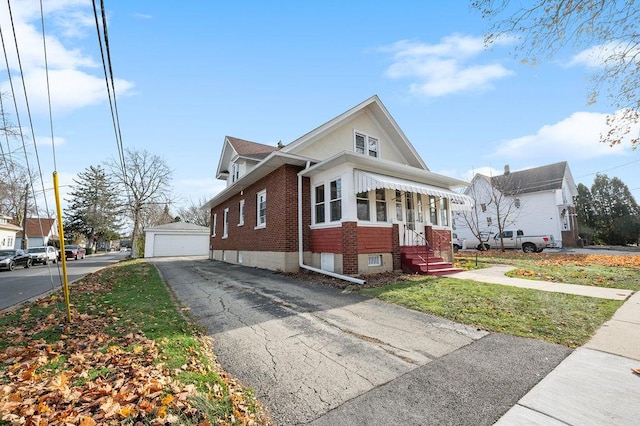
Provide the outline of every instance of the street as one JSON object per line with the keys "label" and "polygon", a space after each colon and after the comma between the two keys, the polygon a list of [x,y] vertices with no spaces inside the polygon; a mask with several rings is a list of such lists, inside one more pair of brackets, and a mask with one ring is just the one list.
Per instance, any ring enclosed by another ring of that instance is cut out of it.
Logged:
{"label": "street", "polygon": [[258,397],[270,411],[275,424],[361,425],[384,424],[493,424],[530,389],[571,352],[568,348],[540,341],[487,332],[362,296],[269,271],[196,258],[151,258],[181,302],[189,308],[191,314],[214,340],[214,352],[225,370],[256,391]]}
{"label": "street", "polygon": [[[27,269],[19,267],[12,271],[0,270],[0,311],[23,302],[42,295],[52,290],[60,289],[62,285],[62,265],[60,261],[55,264],[41,265],[34,265]],[[70,283],[86,275],[124,258],[129,253],[112,252],[114,253],[101,254],[88,256],[81,260],[67,260],[67,278]]]}

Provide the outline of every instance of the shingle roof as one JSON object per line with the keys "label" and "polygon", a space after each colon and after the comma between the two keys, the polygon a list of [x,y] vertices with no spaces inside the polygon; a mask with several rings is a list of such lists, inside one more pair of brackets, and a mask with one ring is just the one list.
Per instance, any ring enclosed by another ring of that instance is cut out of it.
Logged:
{"label": "shingle roof", "polygon": [[504,175],[492,177],[492,181],[495,187],[504,192],[517,194],[538,192],[548,190],[561,189],[567,167],[567,162],[565,161],[543,166],[514,172]]}
{"label": "shingle roof", "polygon": [[[49,236],[49,233],[57,220],[53,218],[26,218],[26,230],[28,238],[35,237]],[[22,238],[22,231],[18,232],[17,237]]]}
{"label": "shingle roof", "polygon": [[252,158],[260,160],[266,158],[268,155],[277,150],[277,147],[262,144],[241,139],[229,136],[226,137],[226,138],[240,156]]}

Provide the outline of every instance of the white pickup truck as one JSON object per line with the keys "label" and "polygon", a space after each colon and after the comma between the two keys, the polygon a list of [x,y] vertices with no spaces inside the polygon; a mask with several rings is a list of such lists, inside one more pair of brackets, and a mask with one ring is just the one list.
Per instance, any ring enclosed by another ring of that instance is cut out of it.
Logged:
{"label": "white pickup truck", "polygon": [[[523,230],[507,229],[501,233],[496,233],[493,237],[490,245],[488,240],[485,244],[484,242],[485,250],[492,247],[497,248],[501,248],[501,234],[504,244],[504,248],[513,249],[522,249],[525,253],[542,252],[545,248],[554,246],[554,239],[552,235],[542,235],[532,236],[524,235]],[[480,245],[478,245],[478,249],[481,249]]]}

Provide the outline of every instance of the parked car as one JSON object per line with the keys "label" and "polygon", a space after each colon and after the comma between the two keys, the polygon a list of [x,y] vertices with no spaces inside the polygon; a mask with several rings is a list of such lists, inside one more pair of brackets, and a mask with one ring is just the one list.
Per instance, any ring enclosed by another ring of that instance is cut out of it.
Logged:
{"label": "parked car", "polygon": [[23,250],[19,249],[14,250],[10,249],[6,249],[4,250],[0,250],[0,268],[10,270],[10,271],[14,270],[16,266],[23,266],[24,268],[28,268],[31,266],[32,262],[30,254],[29,254]]}
{"label": "parked car", "polygon": [[76,260],[80,259],[84,259],[86,252],[85,248],[82,247],[77,245],[66,245],[65,248],[65,255],[67,259],[72,259]]}
{"label": "parked car", "polygon": [[51,246],[41,246],[39,247],[30,247],[27,251],[31,256],[32,264],[36,264],[40,263],[46,266],[49,262],[56,263],[58,256],[57,250]]}

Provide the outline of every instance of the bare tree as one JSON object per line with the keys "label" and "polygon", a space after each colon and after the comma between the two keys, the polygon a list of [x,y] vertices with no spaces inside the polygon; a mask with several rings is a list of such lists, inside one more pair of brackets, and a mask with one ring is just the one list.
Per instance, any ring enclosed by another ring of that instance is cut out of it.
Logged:
{"label": "bare tree", "polygon": [[493,23],[485,38],[489,44],[504,36],[517,36],[519,42],[516,52],[522,60],[535,65],[541,57],[552,56],[567,46],[582,51],[576,59],[591,66],[593,86],[588,98],[588,103],[595,103],[605,89],[611,104],[618,112],[608,118],[609,131],[601,136],[601,140],[612,145],[621,143],[624,138],[629,137],[633,148],[638,146],[640,135],[629,133],[640,120],[640,9],[634,0],[536,0],[528,2],[518,2],[507,0],[472,0],[472,6]]}
{"label": "bare tree", "polygon": [[488,193],[488,210],[495,216],[500,240],[500,249],[504,252],[504,238],[503,231],[510,225],[514,224],[519,214],[521,205],[521,200],[517,197],[521,190],[517,182],[513,180],[508,166],[505,166],[505,173],[500,176],[495,176],[490,179],[491,183],[490,190]]}
{"label": "bare tree", "polygon": [[486,249],[486,239],[492,232],[492,228],[497,229],[500,240],[501,250],[504,250],[504,242],[502,234],[505,229],[516,221],[520,211],[521,201],[518,197],[521,189],[518,182],[512,179],[508,166],[505,166],[505,174],[495,177],[476,174],[466,192],[474,201],[471,210],[458,212],[458,217],[462,219],[462,227],[468,228],[480,243],[477,247],[480,251]]}
{"label": "bare tree", "polygon": [[489,177],[480,174],[476,174],[473,179],[465,194],[472,198],[473,204],[469,210],[460,210],[456,213],[461,220],[460,226],[469,229],[473,235],[480,243],[477,247],[480,250],[485,250],[486,247],[483,241],[488,232],[488,224],[484,221],[481,213],[486,211],[486,205],[487,201],[485,199],[491,185]]}
{"label": "bare tree", "polygon": [[182,221],[198,225],[203,226],[209,227],[210,223],[210,215],[207,209],[203,208],[204,204],[208,201],[204,196],[196,204],[191,198],[188,206],[179,208],[178,211],[179,216]]}
{"label": "bare tree", "polygon": [[172,171],[161,157],[152,154],[145,150],[140,151],[125,149],[122,163],[113,159],[106,162],[106,167],[111,173],[113,178],[123,189],[123,193],[126,198],[125,203],[128,207],[130,212],[130,217],[133,223],[132,236],[132,257],[136,257],[139,253],[137,252],[138,242],[141,230],[142,218],[146,211],[154,206],[166,204],[169,202],[170,190],[170,184],[172,177]]}

